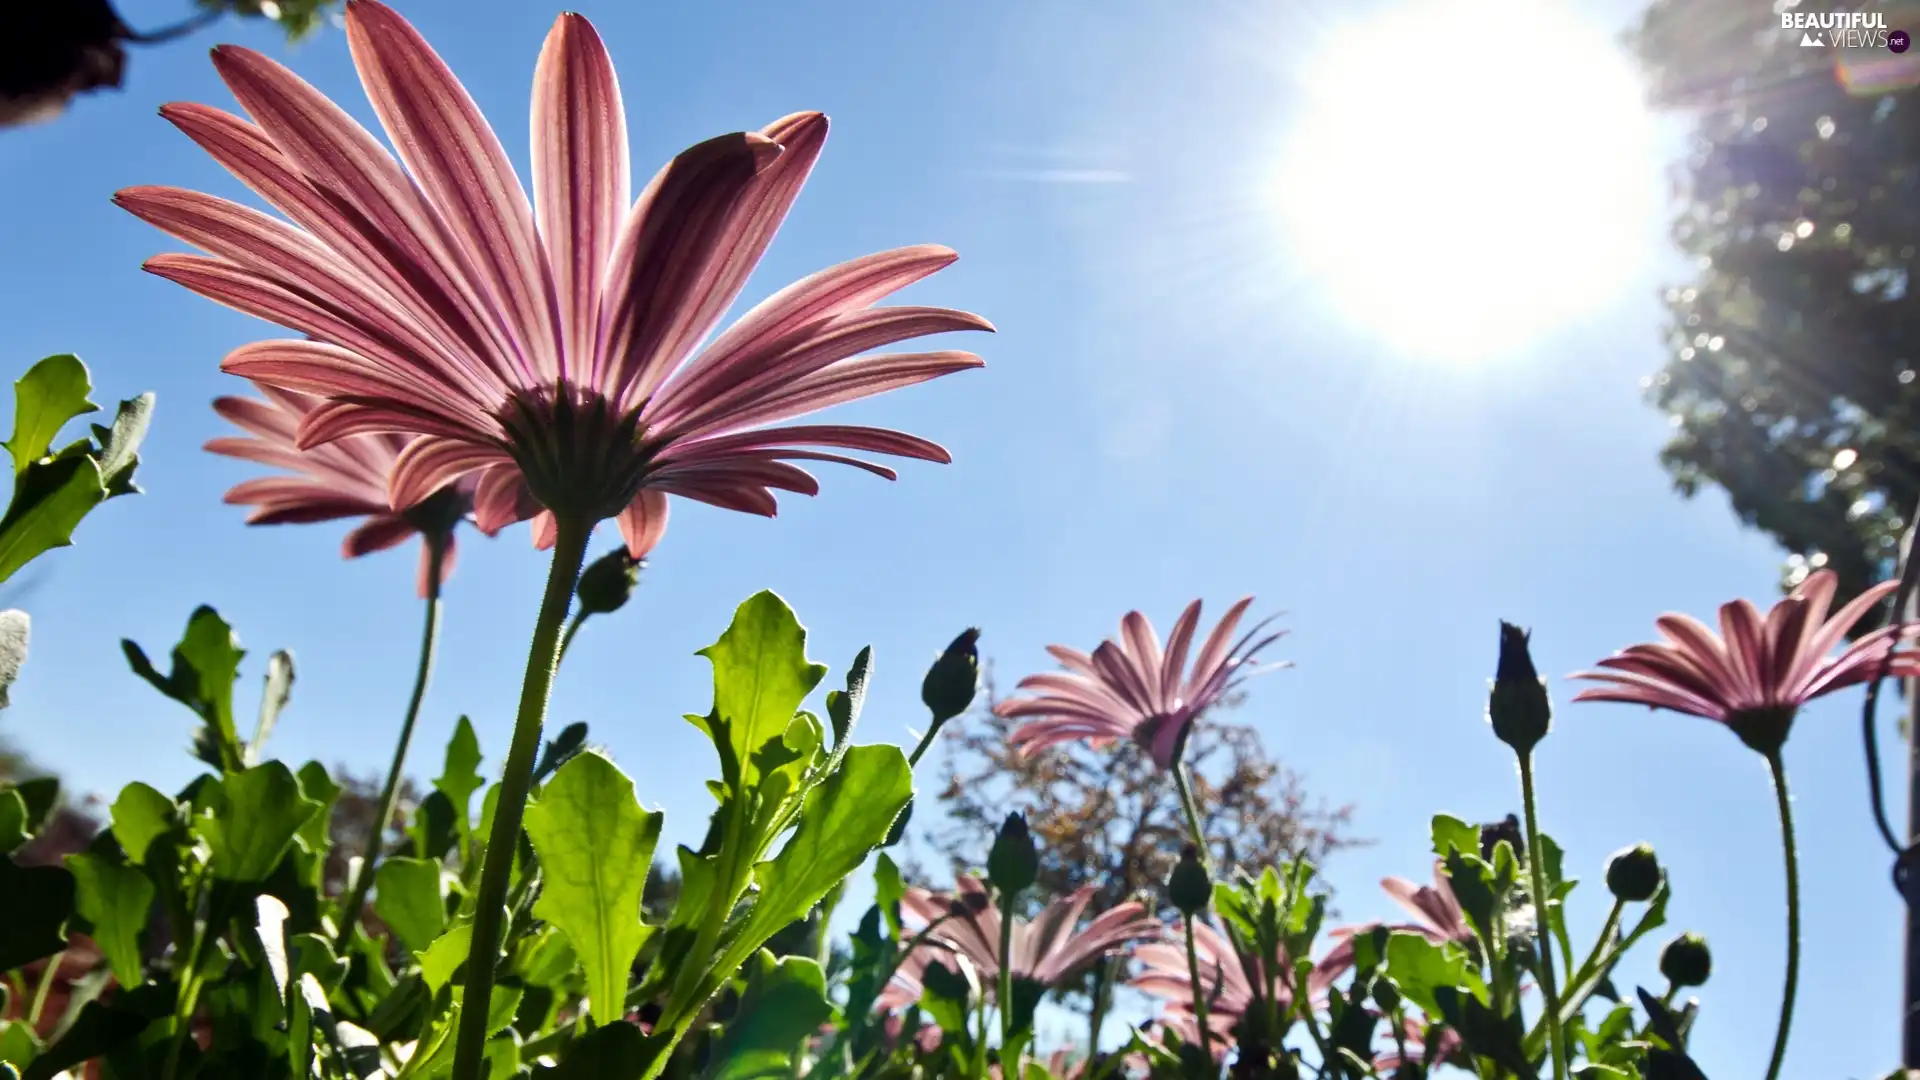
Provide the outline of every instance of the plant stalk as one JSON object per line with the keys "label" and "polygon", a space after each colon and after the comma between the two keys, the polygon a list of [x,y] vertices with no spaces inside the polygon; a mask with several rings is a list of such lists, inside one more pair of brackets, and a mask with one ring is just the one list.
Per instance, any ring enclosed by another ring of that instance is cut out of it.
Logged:
{"label": "plant stalk", "polygon": [[503,914],[557,664],[560,638],[594,523],[561,515],[557,521],[552,563],[532,638],[513,735],[485,853],[474,916],[452,1080],[480,1080],[484,1072],[489,1009],[503,928]]}
{"label": "plant stalk", "polygon": [[1197,1023],[1199,1029],[1202,1049],[1208,1061],[1213,1061],[1212,1039],[1206,1000],[1201,979],[1195,940],[1193,918],[1192,914],[1182,913],[1185,935],[1185,944]]}
{"label": "plant stalk", "polygon": [[1780,1015],[1767,1075],[1767,1080],[1778,1080],[1788,1043],[1797,987],[1800,948],[1799,933],[1799,884],[1796,846],[1788,785],[1780,751],[1776,749],[1766,755],[1775,790],[1782,833],[1782,845],[1786,877],[1787,921],[1787,955]]}
{"label": "plant stalk", "polygon": [[1211,874],[1211,858],[1196,801],[1192,793],[1190,777],[1184,761],[1176,761],[1173,771],[1174,783],[1179,794],[1189,834],[1202,867]]}
{"label": "plant stalk", "polygon": [[441,609],[441,576],[451,533],[422,534],[427,548],[426,610],[415,679],[375,818],[362,853],[350,897],[341,910],[341,921],[336,943],[336,952],[345,955],[363,911],[387,831],[392,824],[411,741],[436,658]]}
{"label": "plant stalk", "polygon": [[1546,888],[1544,867],[1540,854],[1542,849],[1536,809],[1536,790],[1531,751],[1521,751],[1516,754],[1522,790],[1531,887],[1536,914],[1536,937],[1540,956],[1540,983],[1544,998],[1547,1038],[1555,1080],[1567,1080],[1568,1062],[1552,948],[1552,936],[1549,907],[1550,899]]}

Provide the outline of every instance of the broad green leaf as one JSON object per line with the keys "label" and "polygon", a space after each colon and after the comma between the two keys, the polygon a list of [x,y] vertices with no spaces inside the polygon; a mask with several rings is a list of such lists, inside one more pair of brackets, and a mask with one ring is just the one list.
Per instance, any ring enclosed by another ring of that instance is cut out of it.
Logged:
{"label": "broad green leaf", "polygon": [[715,692],[713,717],[704,725],[715,740],[724,762],[733,762],[737,773],[726,778],[736,792],[751,788],[756,780],[754,754],[786,732],[801,704],[825,674],[826,667],[808,662],[805,655],[806,632],[786,603],[772,591],[762,591],[740,605],[730,626],[714,644],[700,651],[713,665]]}
{"label": "broad green leaf", "polygon": [[586,970],[590,1013],[598,1023],[610,1023],[622,1015],[629,972],[649,930],[641,920],[641,898],[663,816],[641,809],[631,780],[602,755],[587,750],[560,767],[525,813],[525,829],[540,860],[544,885],[533,914],[564,931]]}
{"label": "broad green leaf", "polygon": [[155,400],[154,395],[149,392],[119,403],[112,427],[92,426],[97,445],[98,466],[108,498],[141,492],[134,480],[134,475],[140,460],[137,451],[146,434]]}
{"label": "broad green leaf", "polygon": [[99,410],[87,398],[92,388],[86,366],[74,355],[63,354],[48,357],[38,362],[15,383],[16,408],[13,434],[5,444],[11,453],[16,476],[47,455],[60,430],[73,418]]}
{"label": "broad green leaf", "polygon": [[445,901],[441,886],[441,868],[439,862],[392,856],[379,864],[374,880],[374,911],[408,949],[425,950],[444,932],[446,922]]}
{"label": "broad green leaf", "polygon": [[855,870],[884,839],[893,820],[911,793],[911,771],[904,754],[895,746],[879,745],[852,747],[838,769],[807,793],[798,828],[779,854],[754,868],[760,892],[746,921],[714,970],[723,976],[731,972],[785,925],[803,918],[830,889]]}
{"label": "broad green leaf", "polygon": [[91,935],[110,965],[121,986],[134,987],[145,981],[139,935],[147,928],[151,906],[155,896],[155,885],[136,867],[112,862],[93,853],[69,854],[64,861],[76,881],[76,911],[92,925]]}
{"label": "broad green leaf", "polygon": [[317,933],[302,933],[291,936],[289,978],[297,978],[303,975],[313,975],[329,994],[337,990],[348,973],[350,966],[349,960],[336,955],[331,941]]}
{"label": "broad green leaf", "polygon": [[763,1080],[794,1075],[793,1053],[807,1039],[815,1034],[834,1010],[826,995],[824,974],[818,963],[810,958],[794,956],[778,959],[763,948],[750,961],[746,988],[736,1013],[712,1055],[705,1080]]}
{"label": "broad green leaf", "polygon": [[244,652],[230,626],[210,606],[202,606],[193,613],[181,640],[172,651],[170,672],[162,676],[139,646],[128,639],[121,642],[131,669],[161,692],[193,710],[207,725],[196,737],[196,752],[201,759],[227,772],[243,768],[242,751],[235,726],[232,703],[234,681]]}
{"label": "broad green leaf", "polygon": [[9,690],[18,679],[27,657],[32,621],[27,613],[17,610],[0,611],[0,710],[10,706]]}
{"label": "broad green leaf", "polygon": [[1457,818],[1444,814],[1436,814],[1432,819],[1431,830],[1434,854],[1443,861],[1451,851],[1477,856],[1480,850],[1479,829]]}
{"label": "broad green leaf", "polygon": [[536,1067],[533,1080],[641,1080],[648,1060],[646,1041],[637,1025],[625,1023],[612,1023],[598,1027],[572,1043],[558,1065],[550,1067]]}
{"label": "broad green leaf", "polygon": [[1458,987],[1465,974],[1466,958],[1460,949],[1434,943],[1417,933],[1395,932],[1389,939],[1386,951],[1386,969],[1404,997],[1437,1016],[1439,1008],[1434,992],[1441,987]]}
{"label": "broad green leaf", "polygon": [[70,545],[73,528],[107,496],[96,463],[85,454],[29,464],[26,470],[17,476],[12,500],[0,522],[0,582],[8,579],[31,560],[54,548]]}
{"label": "broad green leaf", "polygon": [[134,782],[123,789],[111,807],[112,830],[128,860],[136,865],[142,863],[153,840],[163,835],[174,827],[177,808],[173,800],[145,783]]}
{"label": "broad green leaf", "polygon": [[72,873],[65,868],[48,866],[21,867],[9,857],[0,856],[0,973],[54,954],[65,947],[65,923],[74,910],[75,882]]}
{"label": "broad green leaf", "polygon": [[194,828],[210,846],[212,871],[217,879],[238,882],[260,882],[267,878],[282,858],[301,826],[319,810],[319,804],[303,795],[294,775],[282,762],[274,761],[228,775],[219,784],[220,796],[214,802],[213,814],[195,819]]}
{"label": "broad green leaf", "polygon": [[27,807],[24,799],[17,790],[9,788],[0,791],[0,855],[8,854],[31,838],[27,828]]}
{"label": "broad green leaf", "polygon": [[447,798],[453,810],[456,828],[463,837],[470,834],[470,796],[485,784],[478,768],[483,759],[477,737],[468,718],[463,716],[458,719],[455,730],[446,747],[445,762],[441,776],[434,781],[434,788]]}
{"label": "broad green leaf", "polygon": [[292,654],[284,650],[277,650],[269,656],[254,735],[246,744],[243,761],[248,765],[257,764],[264,746],[273,731],[280,713],[289,702],[295,675]]}
{"label": "broad green leaf", "polygon": [[297,775],[302,795],[318,804],[318,809],[300,829],[297,835],[309,851],[323,857],[330,847],[329,826],[332,809],[343,789],[331,777],[326,768],[317,761],[309,761],[299,771]]}
{"label": "broad green leaf", "polygon": [[170,1014],[173,1009],[176,991],[172,984],[149,983],[138,987],[116,991],[108,1005],[97,1000],[87,1002],[64,1033],[22,1073],[24,1080],[52,1080],[83,1063],[110,1053],[141,1035],[154,1021]]}
{"label": "broad green leaf", "polygon": [[447,984],[466,959],[471,947],[472,928],[470,923],[462,923],[453,927],[418,955],[422,978],[432,993],[437,995],[440,989]]}
{"label": "broad green leaf", "polygon": [[29,1065],[34,1057],[41,1051],[42,1046],[33,1029],[24,1019],[6,1021],[0,1019],[0,1063],[23,1068]]}

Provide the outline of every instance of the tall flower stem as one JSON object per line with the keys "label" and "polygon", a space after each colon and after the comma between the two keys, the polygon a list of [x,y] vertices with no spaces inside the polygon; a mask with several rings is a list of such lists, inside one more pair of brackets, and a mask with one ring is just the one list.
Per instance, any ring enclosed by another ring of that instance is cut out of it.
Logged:
{"label": "tall flower stem", "polygon": [[1211,871],[1210,854],[1197,805],[1192,792],[1188,771],[1183,761],[1176,761],[1173,771],[1174,782],[1179,794],[1188,830],[1202,866]]}
{"label": "tall flower stem", "polygon": [[486,850],[475,908],[464,995],[458,1029],[453,1080],[478,1080],[483,1074],[490,998],[502,935],[504,908],[558,658],[560,638],[592,529],[592,522],[563,516],[558,519],[551,567],[533,634],[512,740]]}
{"label": "tall flower stem", "polygon": [[1004,1054],[1012,1042],[1014,1034],[1013,965],[1012,946],[1015,897],[1003,891],[1000,897],[1000,921],[998,949],[999,968],[996,994],[1000,1025],[1003,1076],[1022,1076],[1017,1058],[1012,1062],[1005,1061]]}
{"label": "tall flower stem", "polygon": [[1522,791],[1531,886],[1536,913],[1537,930],[1535,935],[1540,953],[1540,982],[1543,994],[1547,1036],[1554,1076],[1557,1080],[1567,1080],[1568,1064],[1552,946],[1552,934],[1549,910],[1550,897],[1547,891],[1536,808],[1535,782],[1530,751],[1521,751],[1516,754]]}
{"label": "tall flower stem", "polygon": [[441,579],[450,533],[428,533],[423,535],[428,557],[426,611],[415,679],[375,817],[362,852],[350,897],[342,908],[336,950],[344,955],[352,939],[373,882],[375,868],[386,833],[393,820],[411,739],[430,679],[436,655],[441,611]]}
{"label": "tall flower stem", "polygon": [[1209,1062],[1213,1061],[1212,1041],[1206,1000],[1201,979],[1194,934],[1193,915],[1183,913],[1186,952],[1191,986],[1202,1049]]}
{"label": "tall flower stem", "polygon": [[1774,1045],[1766,1078],[1775,1080],[1779,1077],[1788,1041],[1797,988],[1800,946],[1799,939],[1799,890],[1797,852],[1787,779],[1779,750],[1775,749],[1765,754],[1774,785],[1781,826],[1786,877],[1787,905],[1787,955],[1781,1009]]}

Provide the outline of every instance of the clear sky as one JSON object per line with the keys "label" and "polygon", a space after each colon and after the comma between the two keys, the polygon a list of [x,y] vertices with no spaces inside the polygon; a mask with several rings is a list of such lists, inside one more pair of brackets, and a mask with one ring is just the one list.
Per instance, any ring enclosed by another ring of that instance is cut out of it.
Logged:
{"label": "clear sky", "polygon": [[[971,341],[989,367],[842,411],[942,441],[955,464],[906,466],[898,484],[826,466],[821,498],[788,498],[774,522],[681,504],[636,603],[584,632],[557,685],[553,722],[587,721],[681,841],[701,834],[712,752],[679,716],[708,706],[708,666],[695,656],[749,593],[773,586],[797,608],[833,681],[861,645],[875,645],[878,677],[862,735],[901,742],[922,719],[917,680],[934,652],[970,623],[1003,678],[1043,667],[1047,642],[1092,646],[1135,606],[1164,629],[1195,595],[1216,609],[1249,592],[1294,630],[1275,654],[1298,664],[1255,683],[1246,717],[1319,794],[1358,804],[1357,831],[1380,841],[1327,867],[1350,917],[1389,915],[1380,876],[1425,876],[1430,813],[1491,820],[1518,806],[1511,759],[1482,720],[1500,617],[1530,625],[1562,711],[1539,756],[1544,822],[1586,877],[1571,912],[1590,935],[1606,907],[1598,870],[1611,850],[1648,839],[1673,869],[1672,928],[1706,932],[1716,949],[1695,1048],[1716,1078],[1761,1072],[1778,1000],[1784,907],[1772,800],[1761,761],[1713,724],[1618,706],[1572,705],[1562,676],[1651,633],[1655,615],[1774,594],[1778,555],[1713,496],[1681,502],[1655,460],[1667,427],[1636,384],[1661,365],[1658,289],[1684,276],[1664,246],[1664,171],[1674,133],[1615,111],[1556,126],[1541,103],[1591,104],[1577,80],[1633,12],[1622,2],[1573,10],[1592,38],[1521,41],[1494,20],[1444,58],[1388,4],[1008,0],[962,3],[586,4],[620,66],[639,174],[698,139],[818,108],[836,123],[823,160],[744,299],[838,260],[903,243],[944,242],[963,257],[909,298],[982,312],[1001,333]],[[109,794],[131,779],[184,784],[190,717],[125,671],[117,641],[130,636],[163,656],[197,603],[216,604],[248,644],[243,710],[273,647],[295,652],[300,678],[273,750],[372,771],[384,763],[412,672],[418,621],[412,550],[343,563],[337,525],[248,530],[220,493],[258,470],[198,449],[222,429],[207,402],[240,387],[216,367],[229,348],[277,332],[139,272],[143,258],[177,246],[108,203],[117,187],[164,182],[241,196],[241,188],[154,113],[170,99],[229,103],[200,46],[231,39],[269,49],[370,123],[338,30],[286,50],[264,28],[224,25],[187,43],[135,54],[125,91],[84,100],[53,125],[0,135],[0,310],[9,365],[72,350],[91,364],[102,401],[154,389],[160,403],[140,474],[149,494],[101,509],[36,579],[33,652],[3,729],[81,789]],[[1806,965],[1788,1076],[1877,1077],[1897,1061],[1899,906],[1869,820],[1852,695],[1809,709],[1789,747],[1806,877]],[[456,715],[471,714],[494,766],[504,746],[544,566],[519,527],[490,543],[470,534],[449,593],[443,663],[422,724],[417,773],[431,776]],[[524,170],[529,80],[550,4],[418,0],[402,6],[466,81]],[[1377,116],[1326,103],[1340,79],[1373,90]],[[140,27],[172,21],[174,3],[142,0],[123,12]],[[1565,138],[1614,123],[1639,152]],[[1584,190],[1601,206],[1543,202],[1541,192]],[[1355,32],[1377,34],[1380,57],[1349,47]],[[1657,988],[1650,950],[1633,975]],[[1528,179],[1529,158],[1562,171]]]}

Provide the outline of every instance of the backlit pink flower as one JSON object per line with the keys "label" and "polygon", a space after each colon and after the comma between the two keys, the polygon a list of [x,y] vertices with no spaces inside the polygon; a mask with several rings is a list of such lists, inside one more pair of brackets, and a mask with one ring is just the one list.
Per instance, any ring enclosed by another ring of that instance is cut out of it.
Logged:
{"label": "backlit pink flower", "polygon": [[[253,507],[247,524],[268,525],[365,518],[343,541],[343,556],[350,558],[393,547],[416,535],[431,534],[445,537],[439,581],[451,576],[457,555],[454,529],[471,509],[471,483],[456,482],[397,512],[387,498],[388,478],[410,438],[391,434],[351,436],[305,450],[296,448],[295,431],[304,417],[324,403],[312,397],[263,385],[258,387],[267,400],[225,396],[213,402],[216,412],[248,433],[249,437],[219,437],[204,445],[208,451],[285,470],[292,475],[276,475],[244,481],[226,492],[226,503]],[[419,589],[425,596],[432,559],[428,544],[422,543]]]}
{"label": "backlit pink flower", "polygon": [[[1376,1056],[1373,1063],[1376,1071],[1387,1076],[1407,1063],[1419,1064],[1425,1060],[1427,1029],[1413,1017],[1405,1017],[1402,1022],[1401,1039],[1391,1049]],[[1464,1045],[1455,1030],[1441,1025],[1435,1025],[1436,1037],[1432,1065],[1464,1062]],[[1404,1059],[1399,1051],[1403,1044],[1405,1052]],[[1388,1040],[1393,1038],[1389,1029]]]}
{"label": "backlit pink flower", "polygon": [[[975,877],[961,875],[955,893],[938,893],[910,887],[901,902],[902,915],[918,927],[933,927],[923,944],[907,956],[882,1000],[883,1007],[899,1007],[919,998],[926,967],[935,962],[956,970],[976,985],[994,985],[998,980],[1001,918],[987,886]],[[1099,914],[1082,929],[1077,926],[1096,889],[1088,885],[1051,902],[1031,921],[1015,918],[1011,938],[1012,975],[1050,988],[1103,955],[1137,942],[1152,940],[1164,933],[1164,927],[1139,904],[1127,901]]]}
{"label": "backlit pink flower", "polygon": [[[1721,636],[1688,615],[1667,614],[1655,621],[1665,641],[1632,646],[1599,662],[1601,670],[1578,673],[1571,677],[1606,683],[1605,687],[1581,691],[1573,700],[1626,702],[1685,713],[1724,723],[1750,747],[1771,754],[1784,742],[1798,708],[1812,699],[1872,679],[1897,645],[1920,629],[1910,625],[1884,627],[1861,636],[1835,656],[1829,655],[1853,627],[1898,586],[1890,581],[1870,588],[1829,618],[1838,578],[1829,570],[1812,574],[1764,617],[1744,599],[1721,606]],[[1920,676],[1920,653],[1896,650],[1887,673],[1896,677]]]}
{"label": "backlit pink flower", "polygon": [[[1201,992],[1207,1003],[1207,1018],[1216,1057],[1223,1057],[1233,1042],[1232,1031],[1256,1000],[1256,984],[1264,992],[1269,971],[1273,975],[1275,1005],[1284,1011],[1292,1000],[1291,967],[1283,952],[1267,959],[1240,953],[1230,939],[1209,924],[1197,920],[1193,923],[1195,956],[1200,968]],[[1129,984],[1166,1002],[1160,1021],[1188,1043],[1200,1044],[1200,1030],[1193,1003],[1192,970],[1188,962],[1184,929],[1169,929],[1163,940],[1140,946],[1133,955],[1143,966]],[[1316,1008],[1324,1005],[1330,987],[1353,964],[1351,949],[1334,949],[1314,965],[1308,980],[1308,1001]]]}
{"label": "backlit pink flower", "polygon": [[1416,931],[1435,943],[1472,941],[1475,936],[1452,889],[1444,864],[1436,859],[1432,885],[1422,885],[1400,877],[1388,877],[1381,881],[1381,888],[1406,910],[1415,916],[1416,924],[1395,925],[1392,929]]}
{"label": "backlit pink flower", "polygon": [[1249,596],[1235,604],[1207,638],[1188,671],[1188,654],[1201,612],[1201,601],[1196,600],[1179,616],[1164,652],[1147,616],[1136,610],[1123,617],[1119,638],[1106,640],[1090,655],[1057,644],[1047,649],[1068,671],[1030,675],[1018,684],[1019,689],[1037,692],[1035,696],[1002,700],[994,711],[1003,717],[1037,717],[1014,732],[1010,740],[1016,748],[1035,749],[1084,738],[1099,746],[1120,738],[1132,738],[1163,768],[1172,768],[1186,732],[1201,715],[1238,684],[1256,655],[1286,632],[1258,636],[1272,620],[1264,620],[1235,641],[1232,636],[1252,600]]}
{"label": "backlit pink flower", "polygon": [[300,424],[303,449],[366,433],[415,434],[388,482],[391,505],[406,506],[463,476],[477,475],[475,515],[487,530],[535,516],[535,542],[552,544],[557,513],[578,524],[615,517],[635,556],[654,545],[665,526],[669,494],[771,517],[777,490],[816,494],[818,483],[793,461],[839,461],[891,478],[892,470],[839,453],[849,450],[945,462],[949,455],[932,442],[882,428],[780,422],[981,364],[971,353],[948,351],[861,357],[869,349],[945,331],[992,329],[978,316],[934,307],[874,307],[878,301],[954,261],[941,246],[906,247],[832,266],[774,294],[696,353],[738,295],[808,176],[828,132],[824,115],[798,112],[755,132],[718,136],[681,153],[630,201],[624,108],[609,56],[587,19],[562,14],[548,37],[533,78],[531,203],[498,139],[460,83],[409,23],[375,0],[351,0],[344,19],[355,67],[400,160],[340,108],[273,60],[238,46],[215,49],[214,64],[253,122],[199,104],[169,104],[162,113],[292,222],[207,195],[159,186],[128,189],[115,196],[122,207],[209,254],[156,256],[146,268],[208,297],[305,335],[243,346],[223,361],[225,371],[329,400]]}

